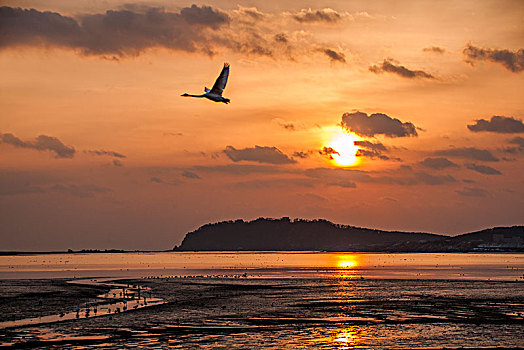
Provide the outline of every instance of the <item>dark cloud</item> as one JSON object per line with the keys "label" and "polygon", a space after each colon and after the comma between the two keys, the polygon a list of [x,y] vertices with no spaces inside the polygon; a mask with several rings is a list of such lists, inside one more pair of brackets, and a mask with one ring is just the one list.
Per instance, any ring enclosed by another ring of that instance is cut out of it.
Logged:
{"label": "dark cloud", "polygon": [[319,149],[319,154],[330,159],[334,159],[333,156],[335,154],[340,155],[340,153],[331,147],[323,147],[320,151]]}
{"label": "dark cloud", "polygon": [[102,156],[108,156],[120,158],[126,158],[126,156],[120,153],[114,152],[115,151],[97,150],[86,150],[85,153],[93,155]]}
{"label": "dark cloud", "polygon": [[71,184],[67,185],[61,184],[56,184],[49,189],[55,191],[69,195],[82,198],[94,197],[95,195],[100,194],[107,193],[111,191],[110,189],[93,185],[79,185]]}
{"label": "dark cloud", "polygon": [[421,165],[427,168],[438,170],[455,167],[458,167],[458,165],[450,161],[446,158],[441,157],[435,158],[431,158],[429,157],[420,162]]}
{"label": "dark cloud", "polygon": [[38,150],[43,151],[47,150],[55,153],[55,158],[73,158],[75,154],[75,149],[71,146],[67,146],[62,143],[58,138],[50,136],[45,135],[41,135],[37,137],[34,141],[23,141],[9,132],[4,134],[0,134],[0,141],[18,148],[26,148]]}
{"label": "dark cloud", "polygon": [[201,179],[201,177],[197,174],[193,172],[186,170],[184,170],[181,175],[184,177],[191,179]]}
{"label": "dark cloud", "polygon": [[507,133],[524,133],[524,124],[521,120],[509,117],[499,116],[493,116],[489,121],[484,119],[476,120],[476,123],[471,125],[467,125],[468,129],[473,132],[484,132]]}
{"label": "dark cloud", "polygon": [[232,146],[227,146],[223,153],[234,162],[243,161],[252,161],[260,163],[279,164],[284,164],[297,163],[294,159],[290,158],[277,148],[273,147],[261,146],[256,145],[252,148],[237,149]]}
{"label": "dark cloud", "polygon": [[189,52],[198,52],[211,53],[212,49],[206,30],[215,30],[230,23],[230,17],[225,13],[207,6],[200,7],[194,5],[182,9],[179,13],[166,11],[160,8],[144,8],[140,11],[122,10],[108,11],[103,14],[89,14],[76,19],[52,12],[43,12],[33,9],[27,9],[4,7],[0,7],[0,20],[3,29],[0,33],[0,47],[6,47],[24,45],[37,46],[54,46],[75,49],[86,55],[113,55],[117,57],[130,56],[136,56],[148,48],[158,47]]}
{"label": "dark cloud", "polygon": [[[387,160],[392,159],[383,153],[387,151],[387,149],[382,143],[378,142],[374,143],[369,141],[354,141],[354,145],[361,147],[356,152],[355,156],[360,157],[364,157],[372,159],[378,159]],[[399,160],[401,159],[395,158],[393,160]]]}
{"label": "dark cloud", "polygon": [[376,113],[369,116],[365,113],[357,111],[353,113],[343,113],[341,126],[347,130],[362,136],[375,137],[373,136],[383,134],[388,137],[399,137],[418,136],[415,125],[410,122],[403,123],[398,119],[389,117],[388,115],[380,113]]}
{"label": "dark cloud", "polygon": [[493,155],[490,151],[483,149],[479,149],[472,147],[466,147],[462,148],[451,148],[453,149],[435,151],[433,155],[442,156],[447,156],[452,157],[469,159],[481,161],[494,162],[499,161],[499,159]]}
{"label": "dark cloud", "polygon": [[123,164],[120,160],[116,159],[115,158],[112,162],[113,165],[117,167],[122,167],[123,165]]}
{"label": "dark cloud", "polygon": [[320,22],[333,23],[337,22],[341,20],[343,16],[337,12],[329,8],[326,8],[317,10],[307,9],[303,9],[296,13],[292,15],[295,20],[302,23],[309,23]]}
{"label": "dark cloud", "polygon": [[288,122],[284,120],[277,118],[275,119],[274,119],[277,123],[280,126],[285,129],[289,131],[295,131],[296,129],[295,124],[291,122]]}
{"label": "dark cloud", "polygon": [[382,143],[378,142],[374,143],[366,140],[363,140],[359,141],[354,141],[354,145],[364,148],[372,150],[381,151],[386,151],[387,149]]}
{"label": "dark cloud", "polygon": [[295,157],[299,158],[304,159],[309,157],[309,153],[308,152],[298,151],[293,153],[293,157]]}
{"label": "dark cloud", "polygon": [[466,168],[477,172],[482,174],[489,175],[502,175],[502,173],[496,169],[488,166],[483,165],[479,165],[472,163],[468,163],[470,164],[465,164]]}
{"label": "dark cloud", "polygon": [[431,46],[433,47],[427,47],[422,49],[423,52],[427,52],[439,54],[442,54],[446,52],[447,51],[443,48],[435,46]]}
{"label": "dark cloud", "polygon": [[464,189],[460,190],[456,190],[456,194],[457,193],[462,196],[473,197],[486,197],[489,193],[485,190],[480,188],[466,187]]}
{"label": "dark cloud", "polygon": [[516,73],[524,70],[524,49],[520,49],[515,51],[511,51],[506,49],[495,49],[476,47],[471,44],[467,44],[463,51],[465,57],[467,62],[473,65],[475,61],[480,61],[485,60],[501,64],[510,71]]}
{"label": "dark cloud", "polygon": [[413,79],[418,78],[435,79],[434,76],[421,70],[411,70],[403,66],[399,65],[395,65],[392,59],[388,58],[383,61],[381,65],[374,65],[369,67],[369,70],[374,73],[380,73],[387,72],[396,74],[402,77],[407,78]]}
{"label": "dark cloud", "polygon": [[511,144],[515,144],[519,146],[520,148],[524,148],[524,138],[519,136],[516,137],[508,141]]}
{"label": "dark cloud", "polygon": [[345,56],[343,53],[334,51],[335,50],[329,49],[325,49],[323,50],[322,50],[326,56],[327,56],[333,61],[337,61],[342,63],[346,63]]}
{"label": "dark cloud", "polygon": [[373,159],[389,160],[391,158],[386,155],[382,154],[380,151],[363,149],[358,149],[355,155],[357,157],[363,157]]}

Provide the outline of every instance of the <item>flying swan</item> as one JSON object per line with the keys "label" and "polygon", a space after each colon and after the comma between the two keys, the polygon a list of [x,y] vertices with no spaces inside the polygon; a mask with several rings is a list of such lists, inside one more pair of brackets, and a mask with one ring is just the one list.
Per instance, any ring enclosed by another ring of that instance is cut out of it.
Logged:
{"label": "flying swan", "polygon": [[211,90],[206,87],[204,89],[205,93],[201,95],[194,95],[185,93],[180,96],[187,97],[203,97],[215,102],[222,102],[228,104],[231,100],[222,96],[223,90],[225,89],[229,73],[229,64],[225,62],[223,68],[219,76],[216,80]]}

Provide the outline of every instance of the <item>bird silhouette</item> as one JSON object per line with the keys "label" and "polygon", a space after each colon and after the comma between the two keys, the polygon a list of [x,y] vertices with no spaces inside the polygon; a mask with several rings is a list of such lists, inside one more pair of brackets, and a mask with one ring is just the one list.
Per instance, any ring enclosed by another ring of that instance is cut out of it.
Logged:
{"label": "bird silhouette", "polygon": [[227,104],[230,103],[230,99],[222,97],[223,90],[225,89],[227,83],[229,72],[229,64],[225,62],[223,68],[219,76],[216,80],[211,90],[206,87],[204,89],[205,93],[201,95],[194,95],[185,93],[180,96],[187,97],[193,97],[206,98],[212,101],[217,102],[222,102]]}

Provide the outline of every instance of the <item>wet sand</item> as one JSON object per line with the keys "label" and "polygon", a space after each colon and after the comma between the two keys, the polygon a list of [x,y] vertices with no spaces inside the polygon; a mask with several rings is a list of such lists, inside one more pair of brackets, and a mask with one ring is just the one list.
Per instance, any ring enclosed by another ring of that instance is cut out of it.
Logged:
{"label": "wet sand", "polygon": [[[517,348],[523,346],[524,314],[524,285],[519,282],[491,281],[425,280],[382,280],[341,277],[327,279],[255,278],[238,275],[229,277],[207,276],[120,280],[118,285],[141,285],[149,288],[165,304],[104,317],[74,319],[43,325],[5,329],[0,338],[0,344],[25,348],[36,348],[40,347],[73,349],[85,346],[105,349],[136,348],[162,348],[167,346],[175,348],[313,348],[334,349],[358,347],[367,348],[476,348]],[[62,280],[47,280],[57,293],[11,294],[12,302],[29,307],[40,298],[45,298],[44,303],[61,304],[66,301],[73,305],[93,299],[101,289],[88,284],[74,285]],[[41,281],[25,280],[17,283],[17,291],[40,289],[45,283]],[[4,320],[18,316],[13,307],[11,314],[1,313]],[[47,312],[57,313],[48,307]]]}

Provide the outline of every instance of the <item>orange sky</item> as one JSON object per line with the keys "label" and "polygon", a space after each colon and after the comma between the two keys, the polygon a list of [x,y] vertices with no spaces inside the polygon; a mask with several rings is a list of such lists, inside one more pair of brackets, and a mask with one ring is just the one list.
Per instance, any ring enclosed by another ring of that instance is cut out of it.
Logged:
{"label": "orange sky", "polygon": [[[524,4],[517,1],[309,1],[218,1],[211,3],[179,1],[38,1],[1,1],[0,22],[0,218],[2,224],[0,250],[45,250],[74,248],[167,249],[180,242],[186,232],[208,222],[240,218],[275,217],[323,218],[339,223],[373,228],[454,234],[494,226],[524,224],[524,74]],[[232,100],[229,105],[179,96],[185,92],[199,94],[212,85],[226,61],[232,68],[224,95]],[[355,165],[344,167],[331,160],[327,146],[338,152],[358,149]],[[353,131],[345,148],[334,140]]]}

